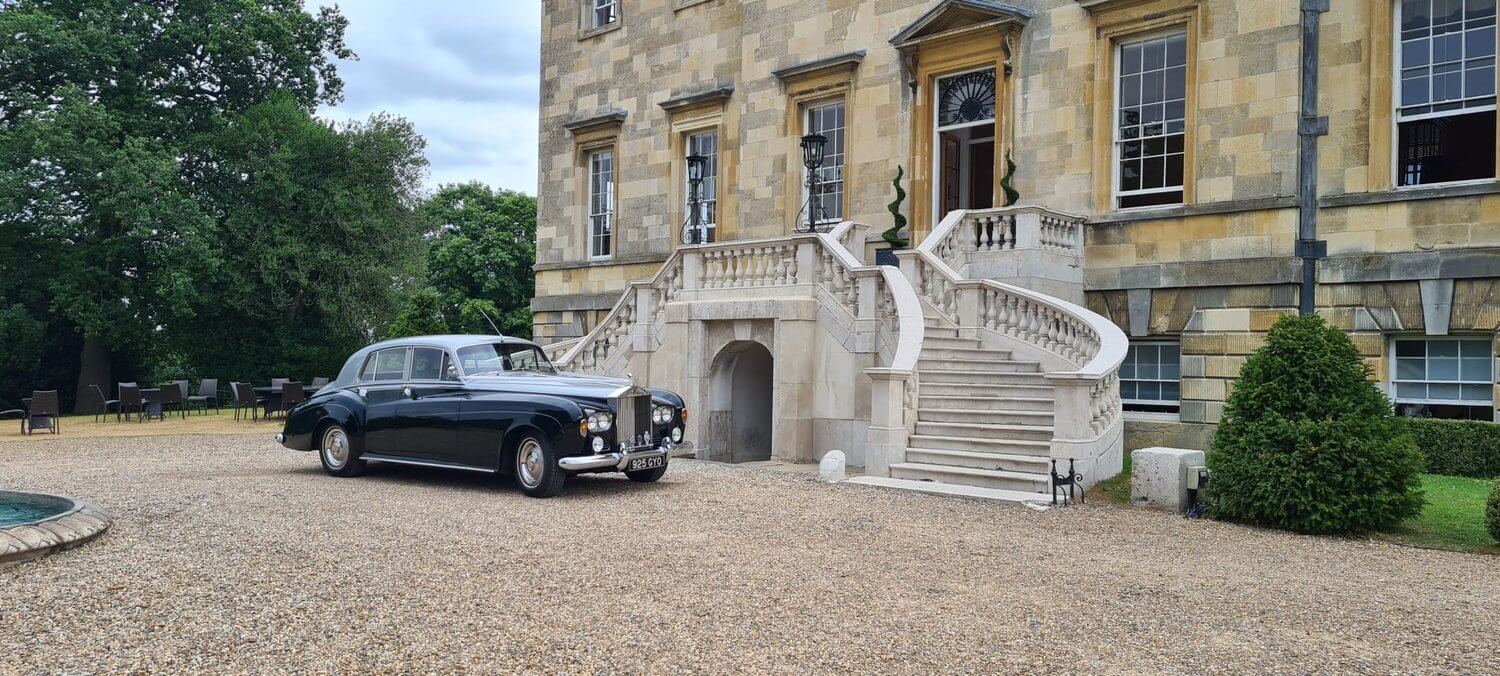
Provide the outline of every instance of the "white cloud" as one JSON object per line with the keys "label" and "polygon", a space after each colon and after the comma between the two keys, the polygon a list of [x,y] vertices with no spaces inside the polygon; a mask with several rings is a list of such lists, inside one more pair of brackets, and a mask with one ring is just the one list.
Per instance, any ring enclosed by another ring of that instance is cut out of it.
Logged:
{"label": "white cloud", "polygon": [[[345,83],[343,104],[319,111],[321,115],[338,120],[363,118],[382,111],[406,117],[428,141],[427,157],[431,163],[430,188],[445,183],[479,180],[494,186],[535,194],[537,182],[537,110],[539,79],[540,2],[533,0],[435,0],[428,2],[385,0],[357,0],[338,4],[350,22],[345,41],[359,56],[359,60],[339,63],[339,72]],[[328,2],[305,0],[309,10]]]}

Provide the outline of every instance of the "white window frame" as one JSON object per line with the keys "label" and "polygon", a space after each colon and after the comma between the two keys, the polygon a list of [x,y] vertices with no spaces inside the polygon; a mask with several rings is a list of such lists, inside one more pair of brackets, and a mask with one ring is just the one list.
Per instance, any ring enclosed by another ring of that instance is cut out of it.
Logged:
{"label": "white window frame", "polygon": [[[1447,406],[1495,409],[1494,389],[1497,366],[1494,351],[1494,337],[1480,334],[1456,334],[1448,336],[1392,335],[1388,345],[1388,397],[1393,404]],[[1441,399],[1402,397],[1399,393],[1401,383],[1430,385],[1482,386],[1489,395],[1488,400]],[[1455,342],[1460,344],[1459,361],[1459,380],[1433,380],[1428,378],[1425,372],[1429,368],[1426,363],[1431,360],[1430,346],[1431,342]],[[1398,344],[1402,342],[1419,342],[1428,343],[1424,348],[1424,375],[1423,379],[1399,378]],[[1488,380],[1462,380],[1464,374],[1462,344],[1466,342],[1486,344],[1484,358],[1490,372]]]}
{"label": "white window frame", "polygon": [[[1181,183],[1175,186],[1127,191],[1121,190],[1121,166],[1124,144],[1128,141],[1121,138],[1120,116],[1122,99],[1123,53],[1127,46],[1142,44],[1181,35],[1186,43],[1193,35],[1183,26],[1175,26],[1164,30],[1135,35],[1116,41],[1113,50],[1113,72],[1110,87],[1113,93],[1111,112],[1111,209],[1119,211],[1147,210],[1179,207],[1186,203],[1187,196],[1186,185],[1191,169],[1187,164],[1188,129],[1187,124],[1189,91],[1192,85],[1191,77],[1190,49],[1185,57],[1184,65],[1183,132],[1183,164]],[[1125,207],[1120,204],[1122,198],[1172,192],[1181,192],[1181,199],[1174,203]],[[1145,142],[1145,136],[1127,140]],[[1159,137],[1164,139],[1175,134],[1164,134]],[[1165,117],[1162,122],[1165,129]]]}
{"label": "white window frame", "polygon": [[[819,170],[821,176],[826,174],[830,167],[830,158],[838,157],[838,181],[829,181],[820,177],[820,189],[825,197],[830,194],[826,187],[835,182],[838,187],[836,204],[839,212],[836,217],[820,219],[817,223],[821,225],[840,223],[844,218],[844,202],[847,174],[847,135],[849,121],[847,103],[844,98],[811,102],[804,106],[802,117],[804,136],[814,130],[813,119],[814,112],[834,107],[840,108],[842,112],[842,125],[835,128],[839,135],[836,154],[830,151],[834,148],[835,137],[824,130],[817,130],[829,139],[825,151],[824,163]],[[803,203],[808,204],[809,197],[807,187],[808,172],[804,164],[802,171],[803,181]]]}
{"label": "white window frame", "polygon": [[[1175,383],[1178,387],[1178,394],[1176,398],[1171,400],[1163,399],[1150,400],[1146,399],[1126,398],[1122,395],[1122,405],[1130,405],[1160,407],[1173,407],[1180,410],[1181,398],[1181,368],[1182,358],[1180,341],[1167,339],[1130,340],[1127,359],[1141,347],[1155,347],[1170,346],[1177,349],[1177,377],[1173,379],[1165,379],[1160,377],[1160,366],[1162,362],[1158,361],[1158,378],[1120,377],[1121,383],[1128,381],[1138,383],[1144,382],[1167,383]],[[1146,412],[1132,411],[1131,414],[1149,414],[1165,412]]]}
{"label": "white window frame", "polygon": [[[618,23],[620,19],[620,0],[585,0],[585,6],[588,16],[586,24],[589,30],[600,29]],[[600,11],[609,9],[609,21],[599,22]]]}
{"label": "white window frame", "polygon": [[[607,260],[612,258],[615,240],[615,198],[617,165],[613,148],[600,148],[587,153],[587,251],[589,260]],[[600,169],[601,160],[608,160],[608,171]],[[605,183],[601,190],[599,184],[602,176]],[[601,254],[601,242],[605,242]]]}
{"label": "white window frame", "polygon": [[[1461,107],[1455,110],[1425,113],[1407,116],[1402,115],[1403,83],[1403,64],[1402,15],[1404,4],[1403,0],[1388,0],[1393,2],[1391,31],[1392,41],[1392,92],[1391,101],[1392,111],[1390,133],[1391,185],[1398,190],[1409,190],[1433,187],[1493,183],[1496,177],[1402,185],[1400,129],[1402,123],[1498,111],[1495,104],[1472,107]],[[1497,44],[1496,52],[1492,57],[1497,78],[1494,95],[1473,98],[1496,98],[1500,102],[1500,44]],[[1497,42],[1500,42],[1500,8],[1497,8],[1496,24]],[[1429,57],[1429,70],[1428,87],[1431,92],[1431,69],[1433,65]],[[1459,75],[1462,82],[1464,73],[1461,64],[1468,59],[1461,57]],[[1495,151],[1491,150],[1492,162],[1500,162]],[[1429,56],[1432,37],[1429,33]],[[1467,53],[1466,43],[1462,49]],[[1428,105],[1432,105],[1429,95]]]}
{"label": "white window frame", "polygon": [[717,187],[720,152],[720,139],[717,127],[685,132],[684,137],[684,215],[684,227],[690,221],[690,215],[691,185],[686,173],[686,157],[693,155],[698,149],[696,138],[712,136],[712,153],[700,153],[709,159],[705,167],[700,206],[705,215],[710,214],[714,217],[699,224],[705,235],[703,242],[717,242],[717,228],[718,212]]}

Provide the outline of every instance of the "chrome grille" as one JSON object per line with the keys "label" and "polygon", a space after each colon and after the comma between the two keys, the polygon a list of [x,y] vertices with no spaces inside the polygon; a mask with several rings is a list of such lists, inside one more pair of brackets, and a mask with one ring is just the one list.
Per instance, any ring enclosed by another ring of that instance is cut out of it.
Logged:
{"label": "chrome grille", "polygon": [[615,401],[615,424],[618,442],[627,448],[632,448],[652,445],[651,435],[652,429],[651,417],[652,399],[649,394],[637,394],[618,397]]}

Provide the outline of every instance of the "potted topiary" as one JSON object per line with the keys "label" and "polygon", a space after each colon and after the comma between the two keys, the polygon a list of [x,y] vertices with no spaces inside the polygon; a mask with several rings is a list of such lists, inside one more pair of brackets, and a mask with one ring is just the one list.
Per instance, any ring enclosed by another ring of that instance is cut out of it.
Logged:
{"label": "potted topiary", "polygon": [[1419,512],[1424,502],[1418,477],[1422,464],[1421,456],[1405,426],[1395,417],[1390,402],[1368,379],[1372,372],[1346,334],[1314,315],[1279,318],[1268,334],[1265,344],[1248,358],[1229,397],[1207,461],[1213,477],[1208,487],[1212,517],[1309,533],[1363,533],[1388,528]]}

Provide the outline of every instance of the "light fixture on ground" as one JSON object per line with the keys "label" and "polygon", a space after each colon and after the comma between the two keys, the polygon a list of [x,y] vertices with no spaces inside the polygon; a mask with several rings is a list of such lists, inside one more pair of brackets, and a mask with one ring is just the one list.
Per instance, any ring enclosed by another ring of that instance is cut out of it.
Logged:
{"label": "light fixture on ground", "polygon": [[800,146],[803,152],[803,163],[807,171],[806,187],[807,191],[807,201],[805,209],[807,216],[806,222],[798,227],[799,232],[811,233],[818,232],[821,219],[822,207],[819,193],[820,189],[819,171],[825,160],[827,137],[816,133],[809,133],[801,138]]}
{"label": "light fixture on ground", "polygon": [[702,205],[701,190],[708,158],[700,154],[695,153],[686,157],[688,185],[688,209],[687,222],[683,231],[683,243],[690,245],[705,243],[707,238],[702,221]]}

